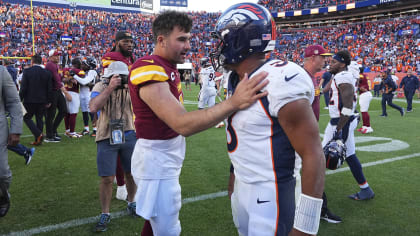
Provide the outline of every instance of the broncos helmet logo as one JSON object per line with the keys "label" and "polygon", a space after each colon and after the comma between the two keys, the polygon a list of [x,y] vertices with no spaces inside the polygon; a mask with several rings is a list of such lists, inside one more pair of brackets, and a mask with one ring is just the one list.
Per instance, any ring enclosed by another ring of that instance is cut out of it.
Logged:
{"label": "broncos helmet logo", "polygon": [[212,64],[222,66],[229,64],[235,64],[241,62],[249,56],[255,53],[264,53],[273,50],[275,45],[275,23],[270,13],[267,9],[260,5],[252,3],[238,3],[227,9],[220,17],[215,27],[215,31],[211,36],[220,41],[215,51],[211,53]]}
{"label": "broncos helmet logo", "polygon": [[222,25],[227,25],[233,22],[237,27],[240,23],[244,23],[247,22],[247,19],[256,20],[261,20],[265,18],[262,15],[263,12],[260,10],[251,5],[239,5],[238,8],[231,11],[226,14],[219,19],[219,23],[220,21]]}

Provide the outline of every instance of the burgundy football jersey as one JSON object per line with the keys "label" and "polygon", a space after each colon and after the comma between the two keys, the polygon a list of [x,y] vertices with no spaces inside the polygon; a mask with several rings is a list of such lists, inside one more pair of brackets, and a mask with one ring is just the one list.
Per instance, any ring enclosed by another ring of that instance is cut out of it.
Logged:
{"label": "burgundy football jersey", "polygon": [[156,140],[165,140],[170,139],[179,135],[162,121],[140,97],[139,92],[140,87],[152,83],[163,82],[168,83],[171,92],[176,99],[182,103],[183,103],[183,95],[181,85],[180,75],[175,65],[160,56],[154,55],[146,56],[141,58],[134,63],[130,72],[129,79],[130,96],[132,101],[133,109],[135,116],[135,125],[137,138]]}

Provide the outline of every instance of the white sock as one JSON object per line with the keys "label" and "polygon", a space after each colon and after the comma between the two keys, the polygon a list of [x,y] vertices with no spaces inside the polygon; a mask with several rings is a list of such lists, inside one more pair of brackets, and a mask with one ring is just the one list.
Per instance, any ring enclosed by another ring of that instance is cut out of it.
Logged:
{"label": "white sock", "polygon": [[361,185],[359,185],[361,189],[364,189],[369,187],[369,185],[367,181],[365,184]]}

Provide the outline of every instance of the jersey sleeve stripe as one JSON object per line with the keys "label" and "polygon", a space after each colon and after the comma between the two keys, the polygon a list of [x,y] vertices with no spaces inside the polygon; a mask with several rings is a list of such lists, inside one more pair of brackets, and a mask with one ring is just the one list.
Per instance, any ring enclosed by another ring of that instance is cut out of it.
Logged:
{"label": "jersey sleeve stripe", "polygon": [[110,66],[108,65],[112,63],[113,62],[115,61],[113,60],[107,60],[103,59],[102,62],[102,66],[105,67]]}
{"label": "jersey sleeve stripe", "polygon": [[162,82],[168,80],[168,76],[164,73],[160,72],[153,71],[149,72],[144,72],[130,77],[130,80],[133,85],[138,85],[145,82],[150,81],[158,81]]}

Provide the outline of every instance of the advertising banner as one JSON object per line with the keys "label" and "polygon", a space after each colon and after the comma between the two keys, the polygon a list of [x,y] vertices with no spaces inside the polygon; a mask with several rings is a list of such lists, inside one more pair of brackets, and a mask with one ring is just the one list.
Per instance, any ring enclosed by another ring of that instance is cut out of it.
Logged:
{"label": "advertising banner", "polygon": [[109,6],[111,5],[111,1],[109,0],[70,0],[67,2],[72,2],[88,4],[100,5]]}
{"label": "advertising banner", "polygon": [[153,0],[141,0],[141,2],[140,6],[141,10],[152,11],[153,11]]}
{"label": "advertising banner", "polygon": [[160,6],[164,6],[177,7],[188,7],[188,1],[186,0],[160,0]]}
{"label": "advertising banner", "polygon": [[140,8],[140,0],[111,0],[111,5],[114,6],[128,7],[133,8]]}

